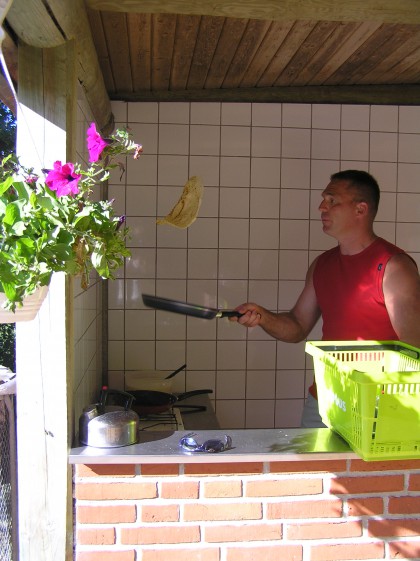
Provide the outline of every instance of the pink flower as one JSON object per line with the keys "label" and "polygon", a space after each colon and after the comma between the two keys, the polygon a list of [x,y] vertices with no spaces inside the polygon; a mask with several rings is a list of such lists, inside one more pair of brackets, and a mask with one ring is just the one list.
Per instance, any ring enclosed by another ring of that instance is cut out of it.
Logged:
{"label": "pink flower", "polygon": [[28,175],[26,178],[26,183],[31,184],[36,183],[38,179],[38,176],[34,175]]}
{"label": "pink flower", "polygon": [[63,165],[59,160],[54,163],[54,169],[49,172],[46,178],[46,185],[52,190],[57,192],[57,197],[69,195],[75,195],[79,192],[78,183],[81,177],[81,175],[74,173],[74,163],[67,163]]}
{"label": "pink flower", "polygon": [[108,144],[108,142],[104,140],[96,130],[96,126],[93,121],[87,131],[87,145],[89,153],[89,161],[92,163],[98,161],[103,150]]}
{"label": "pink flower", "polygon": [[137,143],[135,150],[135,154],[134,152],[133,158],[136,160],[140,158],[140,156],[143,152],[143,146],[138,144]]}

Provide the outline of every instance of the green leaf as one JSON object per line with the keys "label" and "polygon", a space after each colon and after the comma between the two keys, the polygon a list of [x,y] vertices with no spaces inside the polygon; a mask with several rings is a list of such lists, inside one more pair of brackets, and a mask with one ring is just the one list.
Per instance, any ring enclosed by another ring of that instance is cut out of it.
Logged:
{"label": "green leaf", "polygon": [[26,229],[25,223],[21,221],[19,221],[14,223],[11,229],[11,231],[14,235],[18,236],[22,236],[24,233]]}
{"label": "green leaf", "polygon": [[20,199],[24,199],[25,201],[29,201],[30,195],[33,191],[33,189],[31,188],[25,183],[21,181],[15,181],[13,185],[17,192]]}
{"label": "green leaf", "polygon": [[78,229],[80,231],[86,231],[89,229],[89,225],[91,221],[91,219],[89,215],[84,216],[82,215],[76,218],[74,222],[74,227]]}
{"label": "green leaf", "polygon": [[[0,264],[0,280],[2,284],[5,283],[11,283],[16,280],[16,276],[13,273],[10,267],[10,264],[7,259],[7,254],[3,253],[5,252],[0,252],[0,259],[2,262],[2,264]],[[6,255],[6,259],[3,258],[4,255]]]}
{"label": "green leaf", "polygon": [[54,207],[53,201],[50,197],[41,195],[37,197],[37,202],[40,206],[42,208],[48,210],[52,210]]}
{"label": "green leaf", "polygon": [[109,274],[109,270],[107,261],[105,256],[104,247],[100,247],[93,251],[91,259],[93,267],[94,267],[100,276],[105,278]]}
{"label": "green leaf", "polygon": [[32,239],[28,238],[21,238],[17,240],[16,241],[16,254],[24,256],[28,258],[32,256],[34,248],[35,248],[35,243]]}
{"label": "green leaf", "polygon": [[4,194],[10,187],[13,183],[13,177],[9,176],[11,177],[7,177],[6,180],[1,183],[0,184],[0,196]]}
{"label": "green leaf", "polygon": [[73,234],[66,230],[60,229],[61,230],[57,230],[57,237],[56,235],[57,242],[70,246],[75,242],[75,237]]}
{"label": "green leaf", "polygon": [[72,248],[66,244],[58,243],[53,245],[48,246],[46,251],[53,256],[56,261],[67,261],[72,258]]}
{"label": "green leaf", "polygon": [[7,299],[13,301],[15,301],[17,296],[17,292],[13,282],[8,282],[2,281],[3,289]]}
{"label": "green leaf", "polygon": [[16,221],[20,219],[20,210],[17,204],[15,203],[9,203],[6,207],[5,217],[3,218],[3,222],[8,225],[13,225]]}

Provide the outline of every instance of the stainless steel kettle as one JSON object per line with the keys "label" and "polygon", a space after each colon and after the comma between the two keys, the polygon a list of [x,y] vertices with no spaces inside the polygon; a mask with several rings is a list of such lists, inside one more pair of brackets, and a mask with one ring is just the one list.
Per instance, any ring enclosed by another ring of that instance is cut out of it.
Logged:
{"label": "stainless steel kettle", "polygon": [[[79,421],[79,443],[89,446],[100,448],[110,448],[126,446],[137,443],[139,419],[138,415],[131,408],[134,398],[131,394],[117,390],[111,390],[105,387],[102,389],[99,402],[85,407]],[[124,401],[124,406],[114,405],[107,405],[110,396],[117,396]]]}

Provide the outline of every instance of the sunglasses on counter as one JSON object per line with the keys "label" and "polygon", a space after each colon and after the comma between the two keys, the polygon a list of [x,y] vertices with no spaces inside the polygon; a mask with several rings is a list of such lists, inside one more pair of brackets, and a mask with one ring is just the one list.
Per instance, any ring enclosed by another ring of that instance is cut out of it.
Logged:
{"label": "sunglasses on counter", "polygon": [[232,448],[232,439],[229,435],[224,435],[223,439],[211,439],[207,440],[200,444],[194,439],[195,433],[189,433],[179,440],[179,444],[183,449],[189,452],[202,452],[213,453],[222,452],[231,448]]}

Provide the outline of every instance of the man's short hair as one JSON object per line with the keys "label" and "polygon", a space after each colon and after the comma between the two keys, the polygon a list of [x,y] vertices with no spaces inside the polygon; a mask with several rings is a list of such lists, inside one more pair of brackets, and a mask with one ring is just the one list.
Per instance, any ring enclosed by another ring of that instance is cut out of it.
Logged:
{"label": "man's short hair", "polygon": [[374,177],[367,172],[359,170],[345,170],[332,174],[330,178],[331,181],[338,180],[344,180],[349,182],[349,187],[355,190],[357,194],[356,196],[358,201],[367,203],[374,217],[376,214],[378,209],[380,197],[380,189],[378,183]]}

